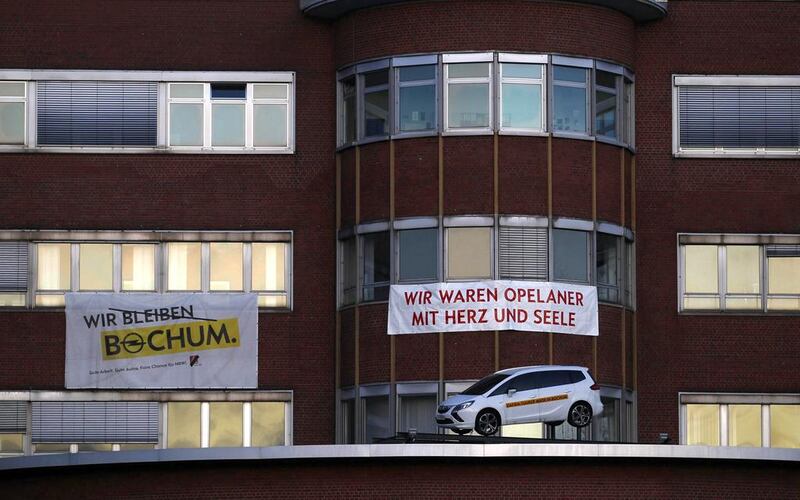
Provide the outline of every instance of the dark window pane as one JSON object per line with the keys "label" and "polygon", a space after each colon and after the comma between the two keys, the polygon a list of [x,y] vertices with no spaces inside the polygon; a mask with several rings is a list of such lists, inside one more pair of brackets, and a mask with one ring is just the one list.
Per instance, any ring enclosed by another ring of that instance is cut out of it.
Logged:
{"label": "dark window pane", "polygon": [[606,87],[611,88],[616,88],[616,83],[617,75],[608,72],[602,71],[596,71],[596,75],[595,80],[597,85]]}
{"label": "dark window pane", "polygon": [[400,74],[399,78],[401,82],[425,80],[433,80],[435,77],[436,65],[423,65],[421,66],[412,66],[399,68]]}
{"label": "dark window pane", "polygon": [[602,233],[597,233],[597,240],[596,265],[597,275],[598,293],[601,300],[616,302],[619,300],[618,286],[619,280],[619,244],[620,238],[616,236]]}
{"label": "dark window pane", "polygon": [[585,83],[588,69],[563,66],[553,66],[554,81],[555,80]]}
{"label": "dark window pane", "polygon": [[388,84],[388,69],[385,69],[364,74],[364,87],[370,87]]}
{"label": "dark window pane", "polygon": [[480,380],[462,392],[463,395],[481,395],[508,377],[508,374],[492,374]]}
{"label": "dark window pane", "polygon": [[229,84],[211,83],[211,99],[246,99],[246,84]]}
{"label": "dark window pane", "polygon": [[435,280],[437,276],[438,229],[433,228],[429,229],[406,230],[399,232],[400,262],[400,280]]}
{"label": "dark window pane", "polygon": [[554,257],[554,277],[556,280],[588,282],[588,239],[589,233],[580,231],[557,229],[553,231]]}
{"label": "dark window pane", "polygon": [[555,85],[553,89],[554,93],[553,98],[554,105],[553,116],[553,126],[555,130],[577,132],[583,133],[587,132],[587,92],[585,88],[568,87]]}
{"label": "dark window pane", "polygon": [[390,278],[390,257],[389,232],[379,232],[367,234],[363,236],[363,278],[364,290],[363,297],[365,301],[370,300],[386,300],[388,297],[388,285]]}
{"label": "dark window pane", "polygon": [[423,85],[419,86],[402,87],[399,89],[400,109],[400,130],[404,132],[410,131],[431,130],[435,128],[435,111],[436,107],[435,92],[435,85]]}

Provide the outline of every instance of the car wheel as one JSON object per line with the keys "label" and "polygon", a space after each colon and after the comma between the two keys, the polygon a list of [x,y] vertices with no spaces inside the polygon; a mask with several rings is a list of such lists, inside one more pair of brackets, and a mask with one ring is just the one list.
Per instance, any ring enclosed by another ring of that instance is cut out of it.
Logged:
{"label": "car wheel", "polygon": [[498,432],[501,424],[499,414],[494,410],[488,409],[480,411],[476,418],[475,431],[482,436],[490,436]]}
{"label": "car wheel", "polygon": [[471,429],[453,429],[453,433],[454,432],[459,435],[465,435],[470,433],[471,431]]}
{"label": "car wheel", "polygon": [[592,419],[592,409],[590,404],[584,401],[578,401],[572,405],[569,411],[567,420],[570,425],[577,428],[588,426]]}

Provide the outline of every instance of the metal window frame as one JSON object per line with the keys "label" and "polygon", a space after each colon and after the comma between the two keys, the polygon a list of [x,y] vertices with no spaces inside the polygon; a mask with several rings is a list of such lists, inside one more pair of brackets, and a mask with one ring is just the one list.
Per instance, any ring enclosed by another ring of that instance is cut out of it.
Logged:
{"label": "metal window frame", "polygon": [[761,405],[761,448],[771,448],[771,407],[775,405],[800,405],[800,394],[788,393],[715,393],[687,392],[678,392],[680,445],[687,445],[688,435],[688,415],[687,406],[693,404],[713,404],[719,406],[719,440],[720,446],[729,446],[729,414],[731,405]]}
{"label": "metal window frame", "polygon": [[705,148],[683,148],[680,144],[680,115],[679,88],[685,86],[733,86],[737,87],[760,86],[777,86],[800,87],[800,76],[787,75],[696,75],[672,74],[672,153],[674,157],[699,158],[797,158],[800,154],[800,146],[796,148],[769,148],[765,147],[751,148],[727,148],[723,147]]}
{"label": "metal window frame", "polygon": [[[392,121],[392,106],[394,93],[393,88],[394,73],[390,65],[391,59],[385,59],[367,63],[362,63],[357,66],[356,82],[357,94],[357,107],[360,111],[356,114],[356,144],[362,144],[385,140],[389,138],[393,132]],[[381,92],[387,91],[387,114],[385,128],[385,134],[366,136],[366,105],[365,103],[367,94]],[[387,75],[387,83],[373,86],[367,87],[365,82],[367,74],[386,71]]]}
{"label": "metal window frame", "polygon": [[[167,152],[190,154],[293,154],[295,149],[296,101],[295,72],[203,71],[76,70],[7,70],[0,70],[0,80],[26,83],[25,130],[25,145],[0,145],[0,152],[84,153],[90,154],[123,153],[146,154]],[[144,81],[157,83],[157,145],[153,146],[40,146],[36,142],[37,111],[36,100],[37,82],[49,80],[80,81]],[[192,83],[201,83],[207,86],[214,81],[246,83],[248,88],[245,106],[245,147],[211,146],[208,129],[211,125],[210,104],[206,105],[206,100],[210,100],[210,94],[204,95],[204,144],[200,146],[170,146],[169,141],[169,126],[170,104],[196,102],[192,99],[170,98],[168,91],[169,84]],[[276,104],[285,104],[287,115],[286,131],[287,145],[283,147],[254,147],[252,133],[252,85],[261,83],[288,85],[287,98]]]}
{"label": "metal window frame", "polygon": [[[513,135],[545,135],[548,129],[546,107],[548,100],[547,91],[548,55],[530,55],[526,57],[513,57],[517,54],[498,54],[497,72],[496,107],[497,111],[495,127],[498,133]],[[503,87],[505,83],[533,86],[540,86],[540,126],[536,128],[510,127],[503,125]],[[533,78],[507,77],[503,74],[503,64],[522,64],[539,65],[541,69],[541,77],[537,79]]]}
{"label": "metal window frame", "polygon": [[23,149],[27,147],[29,143],[30,130],[29,107],[29,93],[32,91],[29,89],[30,83],[22,80],[2,80],[2,83],[19,83],[23,84],[23,96],[0,96],[0,103],[23,103],[23,140],[22,144],[0,144],[0,151],[7,150],[13,151]]}
{"label": "metal window frame", "polygon": [[[778,315],[795,316],[800,315],[798,310],[768,309],[768,301],[770,297],[800,298],[800,294],[769,294],[769,258],[766,254],[765,246],[769,244],[791,244],[795,241],[800,241],[800,237],[792,235],[762,235],[746,234],[738,235],[716,234],[686,234],[678,233],[676,240],[678,257],[677,262],[678,289],[677,312],[681,314],[767,315]],[[685,246],[717,246],[718,294],[687,294],[685,290],[686,274],[685,276],[686,263]],[[727,246],[759,246],[759,294],[727,293]],[[683,303],[686,296],[704,298],[718,298],[720,307],[717,309],[685,309]],[[726,309],[726,299],[728,298],[758,298],[760,303],[758,309]]]}
{"label": "metal window frame", "polygon": [[[444,54],[442,56],[443,69],[442,98],[443,103],[442,118],[443,127],[441,135],[489,135],[494,133],[495,113],[494,91],[495,73],[495,53]],[[486,127],[451,127],[449,119],[450,84],[483,84],[487,86],[488,123]],[[489,63],[488,75],[484,77],[449,77],[449,65],[461,63]]]}
{"label": "metal window frame", "polygon": [[[441,101],[440,97],[441,79],[441,67],[436,56],[417,56],[419,57],[397,58],[392,59],[393,77],[391,83],[395,89],[392,109],[394,116],[392,120],[391,138],[402,138],[421,137],[437,135],[439,131]],[[432,85],[434,89],[434,114],[433,127],[429,129],[409,131],[402,131],[401,126],[400,108],[401,104],[401,89],[413,87],[423,87]],[[426,80],[414,80],[406,82],[400,82],[400,76],[401,68],[413,66],[434,66],[434,78]],[[409,64],[412,62],[419,62],[419,64]]]}
{"label": "metal window frame", "polygon": [[[93,293],[98,292],[131,294],[154,293],[209,293],[213,294],[236,293],[254,293],[260,296],[286,297],[286,306],[259,306],[260,312],[285,312],[293,310],[293,249],[294,244],[292,231],[270,231],[263,233],[236,233],[212,232],[209,239],[191,239],[196,233],[186,233],[189,239],[183,238],[181,233],[169,233],[167,238],[138,239],[139,236],[156,236],[160,233],[142,233],[128,234],[128,239],[112,238],[120,233],[109,232],[108,238],[82,239],[80,233],[69,239],[64,233],[54,232],[54,239],[36,239],[41,231],[32,231],[29,246],[29,282],[24,309],[32,309],[40,311],[63,310],[63,306],[36,306],[36,296],[41,295],[62,295],[67,292]],[[242,247],[242,290],[230,291],[210,290],[210,247],[211,243],[240,243]],[[252,285],[252,243],[278,243],[284,245],[284,290],[253,290]],[[169,245],[173,243],[195,243],[200,245],[201,255],[201,287],[197,290],[170,290],[168,286],[169,272]],[[112,244],[112,278],[113,286],[111,290],[82,290],[79,283],[80,271],[80,244]],[[70,290],[39,290],[38,285],[38,244],[70,244]],[[122,246],[130,244],[154,245],[154,290],[122,290]],[[0,240],[11,239],[3,237],[20,233],[15,230],[0,235]],[[250,237],[236,239],[240,235]]]}
{"label": "metal window frame", "polygon": [[[592,87],[593,71],[593,61],[589,60],[580,60],[556,56],[552,56],[549,68],[550,72],[548,81],[550,82],[549,117],[550,122],[547,127],[552,133],[554,137],[593,139],[593,99],[591,95],[593,91]],[[585,100],[586,122],[585,132],[572,131],[556,129],[554,122],[555,118],[555,87],[579,88],[584,90]],[[583,84],[576,82],[555,79],[555,66],[577,67],[585,71],[586,77]]]}

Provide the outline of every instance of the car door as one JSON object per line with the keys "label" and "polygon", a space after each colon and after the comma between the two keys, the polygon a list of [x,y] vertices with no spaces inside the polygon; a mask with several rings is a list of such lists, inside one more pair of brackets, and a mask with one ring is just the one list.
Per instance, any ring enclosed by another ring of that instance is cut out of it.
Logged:
{"label": "car door", "polygon": [[557,422],[565,419],[567,414],[574,389],[568,370],[553,370],[551,371],[541,372],[542,377],[539,398],[540,403],[536,405],[539,409],[539,416],[542,422]]}
{"label": "car door", "polygon": [[[538,416],[538,409],[535,404],[539,391],[536,372],[516,376],[493,393],[500,397],[497,402],[501,405],[500,409],[504,424],[509,424],[535,421]],[[508,390],[513,388],[515,390],[514,395],[508,396]]]}

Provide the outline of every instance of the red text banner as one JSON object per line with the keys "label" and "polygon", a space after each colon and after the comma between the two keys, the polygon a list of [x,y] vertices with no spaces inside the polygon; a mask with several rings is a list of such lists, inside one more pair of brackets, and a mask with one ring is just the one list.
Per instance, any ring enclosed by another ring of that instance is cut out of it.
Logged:
{"label": "red text banner", "polygon": [[412,285],[392,285],[389,302],[388,335],[445,332],[499,330],[509,330],[558,333],[593,336],[598,336],[597,292],[595,287],[561,283],[521,281],[496,280],[464,283],[439,283]]}

